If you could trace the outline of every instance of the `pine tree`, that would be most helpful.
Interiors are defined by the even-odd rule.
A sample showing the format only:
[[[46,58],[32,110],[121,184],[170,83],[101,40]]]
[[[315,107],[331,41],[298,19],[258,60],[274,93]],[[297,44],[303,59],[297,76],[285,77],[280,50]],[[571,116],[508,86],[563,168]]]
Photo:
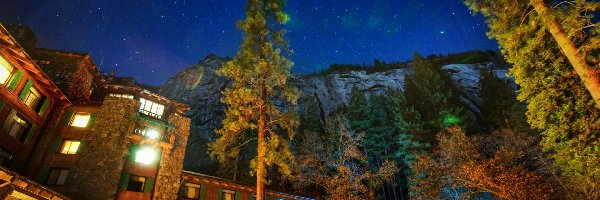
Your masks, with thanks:
[[[413,134],[418,141],[431,144],[435,143],[435,135],[446,128],[456,125],[466,128],[469,124],[469,120],[465,113],[462,105],[459,101],[457,96],[442,78],[439,72],[434,69],[434,64],[429,61],[424,59],[417,53],[414,53],[413,66],[414,72],[406,77],[405,82],[405,87],[404,96],[409,104],[420,114],[417,116],[406,116],[407,119],[418,117],[423,123],[416,121],[411,121],[405,125],[419,125],[411,128],[417,128],[420,130],[414,130]]]
[[[482,114],[487,125],[493,129],[506,129],[521,130],[528,129],[529,125],[526,123],[525,114],[525,109],[523,105],[517,101],[515,92],[511,84],[508,80],[503,80],[499,78],[490,70],[481,70],[480,91],[481,96],[484,103],[481,109]]]
[[[349,120],[349,124],[351,128],[355,131],[360,132],[367,132],[370,127],[371,127],[373,118],[371,116],[370,108],[370,104],[367,98],[364,93],[360,89],[353,85],[348,102],[347,117]]]
[[[264,188],[267,166],[276,165],[283,174],[290,174],[288,163],[294,158],[289,149],[288,139],[293,137],[298,122],[292,107],[284,108],[277,107],[273,102],[295,104],[300,93],[286,82],[290,76],[290,68],[292,63],[282,55],[287,47],[287,43],[284,39],[284,31],[280,26],[289,20],[284,10],[285,4],[284,0],[248,0],[245,20],[239,22],[238,27],[243,31],[244,37],[238,53],[234,59],[228,62],[216,72],[233,80],[232,86],[223,91],[224,97],[221,101],[227,106],[223,126],[215,131],[221,138],[211,143],[209,148],[211,156],[224,160],[235,156],[240,152],[238,147],[256,139],[258,145],[256,158],[251,161],[251,165],[256,174],[256,196],[258,200],[264,200]],[[250,138],[245,136],[249,134]]]
[[[562,176],[566,182],[565,186],[570,188],[570,198],[582,198],[589,199],[600,198],[600,161],[600,111],[597,107],[595,91],[600,87],[590,88],[589,81],[599,77],[587,73],[589,69],[598,72],[600,40],[598,36],[600,32],[599,26],[592,24],[592,14],[600,6],[598,2],[579,1],[559,2],[555,5],[547,4],[553,1],[505,1],[483,0],[467,0],[466,2],[473,11],[481,13],[487,18],[487,23],[490,28],[489,36],[497,40],[507,61],[513,65],[510,71],[521,88],[517,99],[527,102],[527,118],[531,126],[542,131],[543,139],[541,144],[544,149],[553,152],[554,164],[562,172]],[[574,52],[573,47],[580,49]],[[565,34],[571,37],[565,39]]]

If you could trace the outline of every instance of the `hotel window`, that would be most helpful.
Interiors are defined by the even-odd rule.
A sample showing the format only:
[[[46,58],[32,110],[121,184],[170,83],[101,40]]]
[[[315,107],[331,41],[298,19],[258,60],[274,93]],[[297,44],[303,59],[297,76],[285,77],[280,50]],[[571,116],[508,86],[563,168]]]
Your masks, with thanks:
[[[164,130],[160,130],[146,126],[143,126],[143,127],[135,129],[134,132],[139,135],[143,136],[148,139],[159,139],[159,138]]]
[[[13,109],[8,116],[4,124],[4,130],[11,136],[21,142],[24,142],[24,136],[27,130],[30,126],[30,124],[20,117],[14,109]]]
[[[61,154],[76,154],[78,150],[81,143],[80,141],[69,140],[65,140],[62,145],[61,152]]]
[[[14,155],[8,152],[1,148],[0,149],[0,166],[8,166],[13,158],[14,156]]]
[[[139,112],[146,115],[157,118],[161,119],[164,112],[164,105],[142,98],[140,98],[141,105],[140,106]]]
[[[0,56],[0,84],[5,85],[9,83],[9,81],[15,70],[4,58],[5,57]]]
[[[185,183],[184,192],[184,197],[190,199],[199,199],[200,191],[201,186],[197,184],[187,183]]]
[[[131,175],[129,181],[127,188],[127,191],[142,192],[143,192],[145,183],[147,178],[139,176]]]
[[[123,98],[130,99],[134,99],[134,96],[130,94],[124,94],[114,93],[110,93],[109,96],[112,97]]]
[[[66,169],[52,168],[50,172],[47,180],[46,183],[50,185],[65,185],[66,180],[70,170]]]
[[[73,116],[69,125],[71,126],[80,127],[87,127],[88,123],[90,119],[91,114],[87,113],[75,113]]]
[[[40,93],[33,87],[31,87],[28,92],[28,93],[23,100],[25,104],[29,106],[31,109],[36,110],[38,106],[41,101],[42,97]]]
[[[234,200],[235,198],[235,191],[229,190],[223,190],[222,192],[223,200]]]

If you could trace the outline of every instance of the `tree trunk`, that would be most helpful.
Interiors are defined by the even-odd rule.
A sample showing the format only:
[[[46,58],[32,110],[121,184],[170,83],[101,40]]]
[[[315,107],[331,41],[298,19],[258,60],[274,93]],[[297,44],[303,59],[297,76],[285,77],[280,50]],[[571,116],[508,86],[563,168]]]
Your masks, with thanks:
[[[266,143],[265,139],[266,135],[266,126],[265,99],[266,94],[265,82],[265,78],[262,74],[259,79],[260,96],[261,100],[259,109],[258,132],[258,147],[256,173],[257,182],[256,183],[256,200],[264,200],[264,181],[266,173],[265,159],[266,153]]]
[[[544,25],[548,30],[556,41],[558,45],[571,64],[574,68],[577,74],[582,80],[584,85],[591,95],[595,102],[597,108],[600,108],[600,80],[597,73],[586,61],[584,55],[579,53],[574,43],[569,39],[567,34],[563,29],[562,25],[557,21],[552,11],[549,11],[547,6],[543,0],[531,0],[530,3],[540,16]]]

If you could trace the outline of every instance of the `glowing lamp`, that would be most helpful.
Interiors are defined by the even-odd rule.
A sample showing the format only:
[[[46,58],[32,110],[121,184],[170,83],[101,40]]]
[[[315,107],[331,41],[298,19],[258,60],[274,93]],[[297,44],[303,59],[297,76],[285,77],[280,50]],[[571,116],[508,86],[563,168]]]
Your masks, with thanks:
[[[136,162],[144,164],[150,164],[154,162],[155,161],[157,157],[157,153],[155,149],[151,147],[142,147],[141,149],[137,151],[135,159]]]
[[[461,118],[458,118],[460,117],[449,115],[451,116],[445,116],[443,120],[443,123],[445,126],[449,126],[460,123],[461,122]]]

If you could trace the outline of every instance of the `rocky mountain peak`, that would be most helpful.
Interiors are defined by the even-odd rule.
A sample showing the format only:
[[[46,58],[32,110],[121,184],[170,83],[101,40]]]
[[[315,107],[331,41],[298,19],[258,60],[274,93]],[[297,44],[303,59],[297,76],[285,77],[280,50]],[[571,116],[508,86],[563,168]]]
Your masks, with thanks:
[[[222,97],[222,91],[230,84],[230,80],[216,74],[216,70],[229,59],[220,57],[214,54],[210,54],[193,66],[183,70],[159,87],[159,94],[190,105],[191,109],[188,115],[192,119],[194,134],[198,134],[202,137],[210,139],[213,135],[213,130],[219,127],[221,122],[224,117],[223,113],[225,106],[219,102]],[[348,103],[350,93],[353,87],[357,87],[368,95],[377,94],[385,94],[389,89],[403,90],[405,76],[413,72],[411,63],[402,68],[368,73],[364,70],[358,70],[315,75],[294,75],[288,82],[300,90],[302,94],[299,101],[299,107],[303,108],[303,102],[309,98],[316,99],[323,118]],[[452,80],[454,86],[460,91],[461,101],[477,116],[481,105],[479,90],[480,71],[492,69],[499,78],[506,78],[507,70],[500,68],[493,62],[474,64],[451,64],[442,66],[441,70]],[[203,160],[190,160],[188,162],[206,162]],[[196,144],[189,144],[192,150]]]

